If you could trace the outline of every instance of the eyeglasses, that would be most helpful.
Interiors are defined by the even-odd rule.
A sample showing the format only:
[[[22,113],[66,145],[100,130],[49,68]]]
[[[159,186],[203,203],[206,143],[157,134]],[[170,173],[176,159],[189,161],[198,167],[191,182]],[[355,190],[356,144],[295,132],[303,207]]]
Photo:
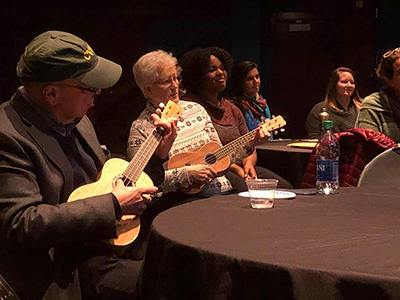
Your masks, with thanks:
[[[94,97],[100,94],[101,93],[101,89],[97,88],[88,88],[74,85],[60,84],[56,84],[62,86],[70,87],[86,91],[94,94],[91,96]]]
[[[167,87],[171,86],[173,82],[177,83],[177,84],[181,83],[182,79],[182,76],[178,75],[179,76],[175,76],[168,79],[164,81],[156,82],[153,83],[160,85],[161,86]]]

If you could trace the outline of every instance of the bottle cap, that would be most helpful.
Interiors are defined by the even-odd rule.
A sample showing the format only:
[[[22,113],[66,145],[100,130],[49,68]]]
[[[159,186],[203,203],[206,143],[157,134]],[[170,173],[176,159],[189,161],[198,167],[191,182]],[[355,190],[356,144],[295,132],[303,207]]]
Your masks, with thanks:
[[[329,117],[329,113],[328,113],[326,108],[324,106],[321,110],[320,114],[319,115],[322,123],[325,119],[326,121]]]
[[[325,129],[329,129],[333,128],[333,121],[329,120],[324,120],[323,122],[323,126]]]

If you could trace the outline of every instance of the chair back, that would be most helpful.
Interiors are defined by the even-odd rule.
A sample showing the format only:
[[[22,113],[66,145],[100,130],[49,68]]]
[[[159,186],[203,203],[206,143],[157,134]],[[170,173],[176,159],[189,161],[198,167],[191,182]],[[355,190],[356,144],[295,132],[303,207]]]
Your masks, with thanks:
[[[400,186],[400,147],[397,147],[386,150],[378,155],[366,165],[361,174],[357,186],[393,186],[395,187]]]

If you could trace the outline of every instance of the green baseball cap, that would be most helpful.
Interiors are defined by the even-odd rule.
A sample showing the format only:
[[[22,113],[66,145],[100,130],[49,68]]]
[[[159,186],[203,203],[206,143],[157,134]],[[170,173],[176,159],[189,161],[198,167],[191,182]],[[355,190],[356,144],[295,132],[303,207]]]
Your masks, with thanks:
[[[26,48],[17,65],[17,74],[20,79],[26,82],[53,82],[73,78],[87,85],[98,88],[108,88],[114,85],[120,78],[122,71],[121,66],[111,61],[96,55],[90,46],[82,39],[70,33],[59,31],[47,31],[34,38]]]

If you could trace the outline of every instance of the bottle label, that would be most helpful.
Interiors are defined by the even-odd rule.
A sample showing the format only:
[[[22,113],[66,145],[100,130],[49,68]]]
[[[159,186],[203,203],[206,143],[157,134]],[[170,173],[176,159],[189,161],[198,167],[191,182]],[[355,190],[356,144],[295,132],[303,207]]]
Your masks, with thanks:
[[[339,164],[338,160],[317,160],[317,181],[338,181],[339,179]]]

